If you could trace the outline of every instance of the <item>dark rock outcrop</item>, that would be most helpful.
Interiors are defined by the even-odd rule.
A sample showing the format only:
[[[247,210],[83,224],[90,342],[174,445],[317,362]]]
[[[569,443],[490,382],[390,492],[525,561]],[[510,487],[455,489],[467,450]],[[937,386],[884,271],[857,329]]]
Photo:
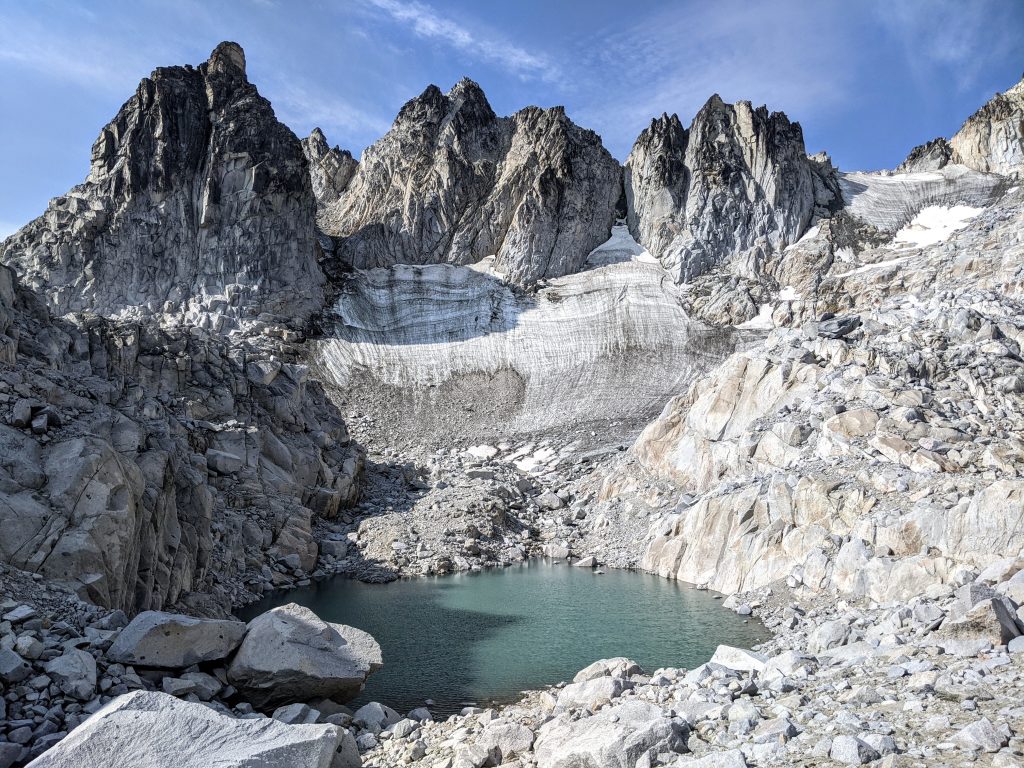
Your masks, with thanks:
[[[289,558],[306,574],[316,565],[317,545],[312,534],[314,515],[329,517],[356,498],[363,454],[350,440],[343,420],[318,383],[309,380],[294,346],[265,336],[231,343],[222,335],[197,329],[163,329],[135,322],[114,322],[94,315],[52,320],[41,298],[20,286],[9,268],[0,266],[0,493],[0,560],[66,585],[91,602],[129,612],[167,607],[188,599],[192,591],[212,593],[221,607],[247,598],[244,583],[262,584],[265,564]]]
[[[29,287],[43,291],[55,313],[87,311],[107,316],[140,317],[162,314],[193,324],[228,329],[263,312],[301,320],[322,305],[322,277],[316,262],[315,203],[300,142],[288,128],[276,120],[270,104],[246,78],[244,53],[236,43],[221,43],[203,65],[159,68],[146,78],[95,141],[88,180],[51,202],[46,212],[6,241],[0,249],[1,261],[14,267]]]
[[[939,170],[953,161],[954,152],[948,141],[944,138],[940,137],[913,148],[907,158],[896,168],[896,172],[918,172]]]
[[[356,498],[362,459],[339,413],[302,362],[301,333],[288,325],[300,324],[323,304],[312,186],[301,144],[246,79],[244,52],[234,43],[221,43],[201,66],[158,68],[101,133],[94,147],[90,177],[0,246],[0,479],[0,561],[67,585],[91,602],[131,613],[179,604],[214,613],[258,593],[274,578],[309,574],[319,553],[312,532],[315,516],[331,517]]]
[[[397,264],[470,263],[495,254],[494,268],[511,282],[528,287],[541,279],[578,271],[590,251],[609,237],[621,188],[621,167],[603,147],[598,136],[573,124],[560,107],[545,109],[528,107],[506,118],[496,116],[478,84],[464,79],[445,95],[433,85],[403,107],[390,131],[366,151],[347,190],[334,202],[321,201],[320,228],[337,239],[336,261],[345,266],[368,268]]]

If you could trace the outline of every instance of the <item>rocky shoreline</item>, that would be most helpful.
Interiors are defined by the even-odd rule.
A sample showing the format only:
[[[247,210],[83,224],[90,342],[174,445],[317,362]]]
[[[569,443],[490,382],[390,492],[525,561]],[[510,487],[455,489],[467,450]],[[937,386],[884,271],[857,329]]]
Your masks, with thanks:
[[[574,765],[615,766],[643,758],[650,765],[707,766],[877,764],[885,766],[1015,766],[1024,762],[1024,710],[1014,693],[1024,682],[1024,639],[1021,635],[1024,562],[1011,558],[906,603],[879,604],[866,598],[845,599],[783,582],[728,598],[722,607],[761,619],[774,637],[750,651],[722,646],[712,659],[696,669],[644,670],[622,659],[596,663],[567,683],[524,694],[521,702],[487,710],[470,710],[435,723],[426,708],[399,714],[381,702],[353,711],[321,695],[265,711],[280,723],[337,726],[333,767],[415,765],[483,768],[487,765],[557,767]],[[171,719],[196,717],[172,702],[202,703],[233,718],[263,718],[234,686],[241,679],[225,661],[247,632],[243,624],[159,616],[164,621],[208,626],[223,636],[226,625],[237,625],[214,648],[194,635],[149,647],[168,656],[208,648],[205,658],[172,658],[164,670],[137,664],[153,614],[141,614],[130,625],[122,614],[103,611],[21,574],[4,570],[4,587],[33,598],[30,602],[2,601],[0,676],[9,690],[5,702],[8,731],[2,755],[8,765],[20,765],[58,744],[68,732],[120,696],[158,696],[145,706]],[[57,749],[37,765],[64,765]],[[285,730],[278,740],[301,737]]]

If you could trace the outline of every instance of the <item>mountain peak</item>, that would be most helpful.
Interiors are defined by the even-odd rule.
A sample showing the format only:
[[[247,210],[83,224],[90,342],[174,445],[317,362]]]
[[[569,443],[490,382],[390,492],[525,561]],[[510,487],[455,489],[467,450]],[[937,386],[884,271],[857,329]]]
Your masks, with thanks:
[[[236,72],[246,77],[246,62],[244,50],[239,44],[231,41],[224,41],[217,45],[212,52],[208,61],[208,72]]]

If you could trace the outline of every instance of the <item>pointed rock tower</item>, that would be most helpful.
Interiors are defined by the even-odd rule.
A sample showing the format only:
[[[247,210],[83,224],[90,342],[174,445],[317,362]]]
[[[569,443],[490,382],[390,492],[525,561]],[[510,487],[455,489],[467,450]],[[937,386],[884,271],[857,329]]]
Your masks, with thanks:
[[[446,94],[433,85],[403,106],[390,131],[365,151],[354,177],[339,199],[321,208],[320,225],[337,240],[337,263],[358,268],[435,263],[466,264],[496,255],[495,269],[512,282],[526,287],[545,277],[560,276],[578,270],[591,250],[608,238],[621,188],[621,171],[596,134],[572,124],[562,108],[526,108],[506,118],[496,116],[479,85],[465,78]]]
[[[87,311],[107,316],[142,317],[157,315],[217,329],[230,329],[265,312],[290,320],[303,318],[322,305],[322,278],[317,262],[314,198],[301,145],[247,78],[244,52],[236,43],[224,42],[199,67],[180,66],[155,69],[101,132],[93,147],[90,174],[84,183],[52,201],[44,214],[3,243],[2,260],[15,267],[27,285],[42,291],[55,312]]]

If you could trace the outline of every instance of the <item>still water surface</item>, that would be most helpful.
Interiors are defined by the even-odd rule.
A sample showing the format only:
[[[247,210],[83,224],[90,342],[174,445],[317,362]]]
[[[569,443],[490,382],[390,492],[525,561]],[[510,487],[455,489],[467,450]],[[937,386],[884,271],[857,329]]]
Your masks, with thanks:
[[[375,699],[404,713],[432,698],[434,715],[448,715],[466,705],[514,701],[522,690],[540,688],[568,679],[594,660],[617,656],[631,657],[649,672],[664,666],[692,668],[708,660],[719,643],[747,647],[768,637],[763,626],[722,608],[715,595],[644,573],[610,570],[604,573],[542,561],[532,561],[521,566],[450,576],[401,580],[381,585],[336,578],[268,598],[239,612],[244,620],[289,601],[307,606],[325,620],[352,625],[370,632],[383,648],[384,668],[370,677],[357,705]]]

